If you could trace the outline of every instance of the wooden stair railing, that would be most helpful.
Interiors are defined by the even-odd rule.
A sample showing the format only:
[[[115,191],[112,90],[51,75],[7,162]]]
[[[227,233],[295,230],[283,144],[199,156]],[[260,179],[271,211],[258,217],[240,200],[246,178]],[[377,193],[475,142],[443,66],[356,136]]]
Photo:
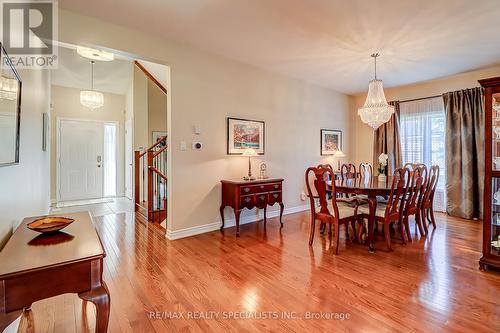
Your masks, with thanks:
[[[135,151],[134,157],[135,159],[135,210],[150,222],[159,223],[163,222],[167,216],[167,187],[166,164],[167,153],[166,136],[164,136],[144,151]]]

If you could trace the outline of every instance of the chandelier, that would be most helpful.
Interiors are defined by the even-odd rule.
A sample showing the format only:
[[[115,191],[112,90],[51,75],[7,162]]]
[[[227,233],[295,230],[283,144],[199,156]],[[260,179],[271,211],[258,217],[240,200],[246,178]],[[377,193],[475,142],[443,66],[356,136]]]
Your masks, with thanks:
[[[374,58],[374,79],[369,82],[368,94],[364,106],[358,109],[358,113],[363,123],[367,124],[376,130],[381,125],[389,121],[394,111],[394,107],[389,105],[386,100],[383,88],[383,81],[377,79],[376,64],[376,60],[380,55],[379,53],[375,53],[370,56]]]
[[[18,91],[18,82],[16,79],[10,78],[4,76],[0,76],[0,99],[7,100],[15,100],[17,99]]]
[[[94,91],[94,83],[93,66],[95,62],[92,59],[91,64],[91,89],[89,90],[84,90],[80,91],[80,101],[82,105],[91,109],[101,108],[104,104],[104,97],[103,93],[96,91]]]

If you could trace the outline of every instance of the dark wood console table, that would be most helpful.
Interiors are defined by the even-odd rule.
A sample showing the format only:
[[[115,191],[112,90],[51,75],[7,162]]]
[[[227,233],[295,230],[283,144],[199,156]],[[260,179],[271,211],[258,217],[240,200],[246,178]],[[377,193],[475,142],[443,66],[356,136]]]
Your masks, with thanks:
[[[76,293],[85,301],[90,301],[96,305],[96,332],[107,332],[110,309],[110,295],[102,278],[103,268],[103,259],[106,255],[91,218],[88,211],[63,215],[76,220],[60,232],[49,235],[42,235],[28,229],[26,225],[37,218],[26,218],[14,233],[0,254],[0,332],[25,310],[29,309],[33,302],[65,293]]]
[[[222,220],[222,225],[220,230],[222,231],[224,227],[224,208],[228,206],[232,207],[234,211],[236,224],[236,236],[239,236],[240,230],[240,214],[243,208],[251,209],[256,207],[264,210],[264,222],[266,222],[266,217],[267,205],[273,205],[276,203],[280,205],[280,224],[283,225],[282,218],[284,207],[282,199],[282,187],[283,179],[279,178],[270,178],[268,179],[261,179],[249,181],[241,180],[222,180],[222,199],[220,208],[220,212]]]

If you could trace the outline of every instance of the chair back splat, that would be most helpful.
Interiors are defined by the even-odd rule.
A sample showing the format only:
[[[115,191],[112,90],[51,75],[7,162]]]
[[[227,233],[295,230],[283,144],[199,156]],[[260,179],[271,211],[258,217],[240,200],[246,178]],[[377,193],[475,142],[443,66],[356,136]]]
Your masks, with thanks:
[[[409,170],[406,168],[399,168],[394,171],[392,179],[391,191],[388,200],[385,213],[385,218],[391,220],[399,220],[403,210],[404,206],[404,200],[408,186],[409,180]]]
[[[372,165],[368,162],[364,163],[360,163],[359,168],[360,179],[361,178],[371,178],[373,175],[373,170]]]

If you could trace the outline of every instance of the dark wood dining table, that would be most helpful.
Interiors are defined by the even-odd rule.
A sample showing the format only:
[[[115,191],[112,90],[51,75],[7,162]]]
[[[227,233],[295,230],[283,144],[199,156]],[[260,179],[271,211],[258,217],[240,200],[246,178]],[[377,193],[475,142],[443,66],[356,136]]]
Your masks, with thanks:
[[[366,195],[368,200],[369,209],[368,228],[368,243],[370,253],[375,251],[374,239],[375,221],[375,214],[377,206],[377,196],[389,196],[390,194],[392,183],[392,176],[387,177],[384,181],[375,176],[372,177],[349,179],[343,181],[339,180],[335,181],[336,192],[339,193],[361,195]],[[329,185],[331,189],[331,181]]]

